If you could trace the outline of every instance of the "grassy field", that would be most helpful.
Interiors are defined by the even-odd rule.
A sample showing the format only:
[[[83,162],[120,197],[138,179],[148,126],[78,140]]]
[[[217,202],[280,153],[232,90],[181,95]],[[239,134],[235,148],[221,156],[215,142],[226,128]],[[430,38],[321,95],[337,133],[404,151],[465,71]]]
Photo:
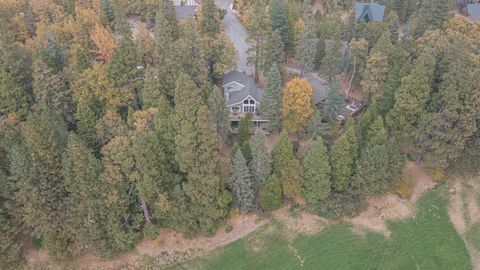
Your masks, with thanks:
[[[368,233],[361,235],[353,233],[347,224],[333,226],[314,236],[299,236],[290,243],[282,236],[282,226],[273,222],[251,236],[233,243],[213,253],[212,255],[169,267],[168,270],[195,269],[221,270],[249,269],[284,270],[297,269],[424,269],[472,269],[470,259],[462,239],[458,235],[449,221],[444,200],[439,189],[426,194],[419,203],[416,217],[407,220],[390,223],[391,236],[388,240],[382,235],[374,233]]]

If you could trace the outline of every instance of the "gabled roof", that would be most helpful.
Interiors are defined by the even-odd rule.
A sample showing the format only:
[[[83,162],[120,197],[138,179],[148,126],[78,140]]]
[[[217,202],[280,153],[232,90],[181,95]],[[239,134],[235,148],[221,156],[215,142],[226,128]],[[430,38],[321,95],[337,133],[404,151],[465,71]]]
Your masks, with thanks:
[[[256,85],[254,79],[250,76],[238,71],[239,70],[234,70],[227,73],[223,76],[222,83],[222,87],[235,82],[244,86],[244,87],[237,91],[230,92],[229,97],[227,101],[227,106],[229,106],[240,103],[249,96],[253,98],[257,102],[259,103],[263,94],[263,90],[259,89]]]
[[[384,19],[385,10],[385,6],[374,3],[364,3],[356,2],[355,5],[355,21],[359,22],[358,21],[366,18],[370,21],[378,22],[382,22]]]
[[[469,19],[473,21],[480,21],[480,3],[475,3],[477,4],[467,4],[467,12],[469,16]]]
[[[197,6],[175,6],[175,13],[177,21],[188,19],[194,17],[197,11]]]

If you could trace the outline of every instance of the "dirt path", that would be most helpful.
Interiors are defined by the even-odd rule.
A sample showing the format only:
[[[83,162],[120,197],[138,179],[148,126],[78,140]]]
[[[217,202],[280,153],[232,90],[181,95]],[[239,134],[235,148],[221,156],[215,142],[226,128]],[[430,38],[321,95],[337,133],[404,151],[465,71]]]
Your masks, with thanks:
[[[405,170],[417,180],[411,198],[407,200],[401,198],[393,194],[388,194],[382,197],[372,198],[367,200],[367,209],[355,217],[347,219],[345,220],[355,226],[353,231],[361,233],[365,230],[371,230],[382,234],[387,237],[390,237],[390,232],[387,226],[386,222],[390,220],[407,218],[414,215],[418,199],[428,190],[434,187],[435,183],[426,173],[423,168],[417,165],[413,162],[407,162]]]
[[[474,269],[480,269],[480,252],[466,239],[466,235],[471,227],[471,226],[480,221],[480,207],[478,201],[478,195],[480,191],[480,184],[477,179],[465,179],[455,178],[449,185],[449,195],[450,195],[448,207],[448,215],[455,228],[464,241],[471,258]]]

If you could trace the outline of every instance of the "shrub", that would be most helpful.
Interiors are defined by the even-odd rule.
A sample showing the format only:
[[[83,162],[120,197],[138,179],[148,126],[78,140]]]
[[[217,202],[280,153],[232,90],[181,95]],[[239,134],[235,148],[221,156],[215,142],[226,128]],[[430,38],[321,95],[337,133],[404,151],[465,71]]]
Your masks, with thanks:
[[[444,173],[442,169],[438,169],[438,168],[431,171],[430,175],[433,181],[434,180],[435,182],[439,182],[443,181],[444,177]]]
[[[154,239],[158,236],[159,232],[159,231],[156,225],[149,223],[147,224],[145,224],[144,229],[143,231],[145,236],[150,239]]]
[[[362,210],[364,206],[363,201],[359,197],[346,192],[332,192],[326,199],[317,203],[312,206],[315,213],[321,216],[328,218],[340,218],[346,216],[354,216]]]
[[[233,230],[233,226],[232,225],[228,225],[227,227],[226,225],[225,232],[227,233],[231,232]]]
[[[394,194],[395,193],[399,196],[404,199],[409,199],[412,195],[415,182],[413,176],[409,173],[404,173],[401,178],[401,181],[398,186],[396,186],[393,190]]]

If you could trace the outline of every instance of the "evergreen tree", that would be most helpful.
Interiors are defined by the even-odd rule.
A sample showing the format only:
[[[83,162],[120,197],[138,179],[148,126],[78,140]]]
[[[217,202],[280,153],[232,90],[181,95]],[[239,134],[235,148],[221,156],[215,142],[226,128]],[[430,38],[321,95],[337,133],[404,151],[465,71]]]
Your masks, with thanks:
[[[322,59],[321,72],[325,74],[329,80],[333,80],[338,72],[339,71],[342,57],[341,52],[341,47],[342,45],[340,27],[335,27],[332,34],[331,39],[326,41],[325,55]]]
[[[160,86],[162,90],[161,92],[166,93],[169,101],[173,100],[175,86],[175,82],[178,76],[178,65],[176,55],[175,41],[178,37],[179,33],[178,26],[175,15],[175,10],[172,1],[167,0],[163,0],[159,2],[159,7],[156,14],[155,25],[155,53],[156,63],[159,68],[158,71],[158,81],[162,82]]]
[[[390,167],[388,150],[386,145],[375,145],[366,148],[366,149],[361,155],[356,165],[355,175],[351,183],[352,192],[361,196],[365,197],[373,195],[378,195],[387,191],[391,187],[392,177]]]
[[[34,72],[33,91],[36,103],[34,108],[40,111],[43,107],[47,106],[53,109],[58,115],[62,116],[68,125],[73,125],[73,115],[75,108],[73,103],[71,91],[68,86],[65,78],[61,73],[57,73],[44,62],[38,59],[35,63]]]
[[[238,208],[245,212],[249,212],[254,207],[255,195],[255,186],[253,182],[248,168],[246,159],[243,156],[241,151],[236,151],[233,157],[228,184],[229,187],[232,192],[233,202],[234,207]]]
[[[228,115],[225,98],[223,96],[220,89],[216,86],[214,86],[208,98],[208,106],[212,113],[213,123],[215,124],[218,133],[223,142],[226,143],[228,142],[230,134]]]
[[[285,0],[275,0],[271,2],[270,9],[271,25],[273,30],[277,30],[280,34],[282,38],[283,43],[287,52],[291,50],[293,45],[293,34],[288,21],[288,13]]]
[[[161,102],[161,98],[166,98],[167,93],[164,93],[160,82],[156,76],[156,72],[151,68],[147,68],[146,76],[142,93],[142,106],[144,109],[153,108],[158,108]]]
[[[205,0],[202,4],[200,15],[200,32],[207,35],[211,37],[215,37],[220,31],[220,15],[215,3],[214,0]]]
[[[260,197],[260,203],[264,211],[272,211],[276,210],[280,208],[282,204],[282,189],[281,185],[280,180],[275,174],[272,174],[267,180],[261,192]]]
[[[46,34],[47,42],[47,47],[42,50],[41,54],[41,58],[48,66],[53,72],[53,73],[57,73],[62,70],[65,65],[65,58],[62,50],[58,44],[56,39],[53,33],[49,29]]]
[[[357,158],[358,148],[358,144],[354,128],[351,123],[347,128],[346,132],[339,137],[335,142],[332,148],[331,153],[332,174],[333,186],[335,190],[341,191],[346,189],[350,184],[351,180],[354,170],[355,166],[355,162]]]
[[[283,195],[287,198],[293,199],[297,196],[301,195],[302,187],[304,179],[304,174],[303,169],[299,161],[296,157],[291,158],[293,159],[288,160],[286,167],[283,168],[281,172],[280,181],[282,185]]]
[[[275,63],[271,68],[268,74],[267,79],[267,85],[261,101],[260,112],[264,118],[269,120],[268,127],[271,130],[277,130],[281,127],[282,113],[281,115],[282,93],[282,84],[280,72]]]
[[[123,92],[130,92],[134,98],[135,103],[131,104],[136,108],[140,108],[140,92],[143,85],[143,70],[138,68],[140,61],[138,57],[136,45],[130,37],[123,37],[118,48],[116,48],[107,67],[107,77],[113,82],[115,87],[123,89]]]
[[[318,40],[315,34],[313,29],[312,18],[311,12],[306,12],[305,20],[306,24],[301,34],[300,39],[297,45],[296,50],[296,59],[300,64],[300,76],[303,76],[304,73],[313,70]]]
[[[390,52],[393,48],[391,41],[389,32],[385,32],[377,42],[373,49],[372,49],[367,61],[365,71],[361,85],[364,92],[372,98],[378,101],[383,94],[383,87],[388,75],[389,70],[389,66],[388,57]]]
[[[102,107],[99,101],[93,97],[83,97],[77,101],[77,109],[75,114],[77,133],[84,142],[90,147],[97,150],[99,145],[97,132],[96,125],[98,121],[102,115]]]
[[[264,73],[268,73],[273,69],[274,65],[280,70],[284,62],[285,57],[284,52],[284,46],[280,34],[277,29],[269,33],[266,38],[265,45],[264,59],[263,68]]]
[[[207,64],[201,42],[200,36],[196,25],[194,21],[190,20],[184,25],[182,25],[182,34],[177,43],[178,56],[177,60],[182,72],[188,75],[203,92],[208,80],[208,73]],[[206,96],[201,98],[206,99]]]
[[[0,115],[15,115],[21,118],[26,117],[29,108],[29,104],[31,100],[31,97],[26,90],[22,86],[15,82],[10,74],[0,70]]]
[[[237,144],[243,155],[246,159],[249,164],[252,159],[251,148],[249,144],[250,132],[253,126],[251,121],[252,115],[248,114],[240,120],[238,126]]]
[[[309,147],[309,150],[303,162],[304,174],[303,193],[305,198],[308,203],[314,203],[327,197],[331,189],[331,167],[329,162],[329,158],[326,147],[325,147],[321,138],[317,138]]]
[[[424,0],[421,4],[418,17],[416,19],[415,30],[414,32],[416,36],[421,36],[425,32],[431,30],[440,29],[443,23],[453,16],[454,1],[450,0]]]
[[[379,115],[370,126],[369,126],[365,136],[368,145],[387,145],[388,141],[388,134],[385,128],[384,129],[383,118]]]
[[[281,133],[279,138],[275,146],[272,151],[272,169],[273,173],[277,175],[281,175],[284,169],[287,167],[289,160],[292,160],[294,157],[293,146],[288,136],[288,134],[284,129]]]
[[[250,144],[252,151],[252,160],[250,163],[250,170],[253,181],[254,188],[256,193],[259,187],[263,186],[271,171],[271,167],[272,163],[271,156],[265,144],[265,136],[262,131],[257,131],[250,139]]]
[[[70,134],[66,151],[62,160],[63,172],[65,179],[65,189],[69,195],[65,203],[69,213],[68,222],[75,240],[75,249],[76,253],[88,251],[99,251],[105,254],[115,253],[123,249],[116,246],[115,237],[111,234],[114,232],[113,228],[119,230],[122,226],[119,219],[112,218],[112,213],[118,213],[120,209],[116,209],[107,203],[108,197],[112,191],[109,183],[101,181],[99,177],[102,169],[101,163],[80,139],[76,134]]]
[[[318,137],[327,137],[330,131],[330,127],[328,123],[326,123],[322,122],[322,115],[319,109],[316,108],[314,113],[310,119],[309,122],[307,130],[307,136],[312,139],[316,139]]]
[[[391,42],[394,44],[398,42],[399,38],[399,32],[400,22],[399,18],[397,14],[394,10],[391,10],[388,14],[386,18],[385,17],[385,21],[387,24],[388,28],[390,32]]]
[[[336,120],[340,112],[340,110],[344,104],[343,98],[340,92],[340,87],[338,81],[334,81],[329,84],[329,85],[326,98],[324,103],[323,106],[323,117],[329,121],[333,121]]]
[[[115,16],[114,11],[111,5],[109,0],[101,0],[100,6],[104,16],[105,16],[105,20],[104,23],[106,24],[111,23],[115,20]]]
[[[247,39],[251,45],[247,51],[248,56],[247,61],[248,65],[253,65],[255,69],[255,80],[258,81],[259,71],[262,69],[265,58],[266,49],[270,48],[266,46],[267,33],[271,31],[268,22],[268,16],[265,7],[266,7],[264,2],[259,0],[254,2],[254,5],[249,14],[247,27],[248,33]],[[269,49],[274,51],[277,47],[274,47]]]
[[[181,74],[177,81],[175,91],[175,116],[177,133],[175,137],[175,157],[178,162],[180,170],[185,174],[187,180],[182,183],[182,190],[188,202],[188,207],[186,214],[178,213],[182,227],[175,228],[191,236],[197,232],[213,233],[227,214],[226,207],[230,200],[228,193],[224,190],[222,182],[218,174],[219,155],[218,150],[219,145],[218,138],[215,134],[215,127],[210,120],[210,113],[202,101],[200,94],[193,81],[186,74]]]
[[[73,241],[73,236],[67,233],[70,228],[68,224],[69,219],[65,207],[66,193],[62,170],[62,155],[65,149],[67,141],[67,133],[63,120],[47,107],[39,114],[31,114],[23,126],[21,132],[24,145],[13,147],[11,159],[11,165],[12,180],[18,184],[17,202],[22,206],[21,211],[22,218],[26,226],[31,229],[34,236],[42,238],[44,246],[53,257],[57,259],[71,255],[70,247]]]

